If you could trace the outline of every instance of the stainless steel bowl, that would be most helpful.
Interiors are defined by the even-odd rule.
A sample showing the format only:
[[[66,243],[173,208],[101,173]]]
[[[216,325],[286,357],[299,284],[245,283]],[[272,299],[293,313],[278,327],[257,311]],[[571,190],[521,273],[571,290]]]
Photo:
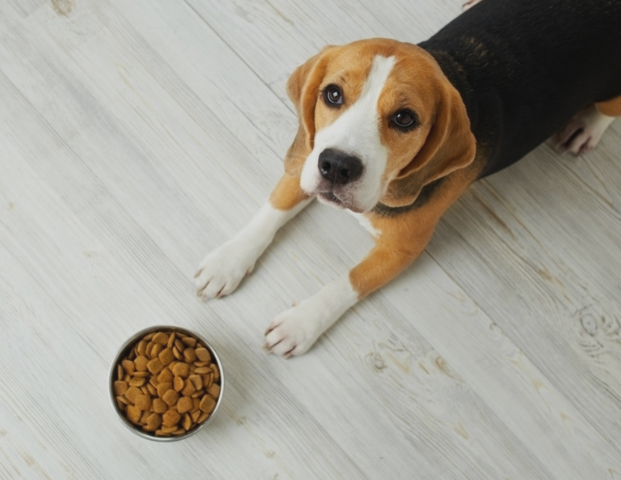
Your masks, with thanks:
[[[161,442],[173,442],[187,438],[195,434],[211,422],[219,408],[224,395],[225,385],[224,370],[220,359],[213,346],[200,335],[192,331],[177,326],[163,325],[149,327],[138,332],[128,339],[119,350],[112,363],[109,373],[109,394],[112,406],[119,419],[127,428],[140,437],[151,440]],[[113,386],[117,373],[117,366],[124,357],[128,354],[130,349],[143,337],[148,334],[156,331],[173,331],[194,337],[206,347],[209,349],[212,355],[212,359],[216,364],[220,372],[220,393],[213,411],[210,416],[204,423],[182,435],[167,437],[159,437],[143,431],[128,420],[123,412],[118,408]]]

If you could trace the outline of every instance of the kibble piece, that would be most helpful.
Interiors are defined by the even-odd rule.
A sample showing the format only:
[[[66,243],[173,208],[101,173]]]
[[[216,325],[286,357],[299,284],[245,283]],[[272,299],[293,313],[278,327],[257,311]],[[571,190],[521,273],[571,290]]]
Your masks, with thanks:
[[[202,397],[205,393],[206,392],[202,389],[198,391],[197,391],[190,396],[193,398],[202,398]]]
[[[177,430],[177,428],[176,424],[172,426],[167,426],[163,425],[161,428],[161,430],[165,433],[169,434]]]
[[[185,384],[183,379],[181,377],[177,376],[175,376],[173,382],[173,387],[175,391],[179,392],[183,389]]]
[[[182,352],[175,346],[172,349],[173,354],[176,359],[178,360],[182,360],[183,358]]]
[[[158,384],[157,389],[157,396],[161,398],[163,398],[166,393],[167,392],[172,389],[172,383],[166,382],[162,382]]]
[[[162,371],[164,367],[162,363],[159,358],[154,358],[148,362],[147,365],[148,370],[154,375],[156,375]]]
[[[192,421],[190,415],[186,413],[183,417],[181,425],[186,431],[190,429],[192,425]]]
[[[149,357],[152,359],[157,358],[159,354],[163,349],[164,347],[161,345],[157,343],[155,343],[152,349],[151,349]]]
[[[159,353],[158,357],[161,362],[164,366],[169,365],[174,359],[175,358],[173,353],[171,349],[167,348],[165,348]]]
[[[199,409],[200,408],[203,412],[207,413],[211,413],[213,410],[216,404],[216,399],[207,393],[201,400]]]
[[[192,421],[196,423],[198,420],[198,419],[202,413],[199,409],[196,410],[190,413],[190,418],[191,416]]]
[[[180,418],[181,418],[179,413],[173,409],[169,409],[168,411],[164,413],[162,417],[162,421],[163,425],[169,427],[174,426],[179,422]]]
[[[196,390],[192,382],[188,379],[186,379],[184,383],[184,387],[181,391],[182,395],[188,397],[192,396],[196,391]]]
[[[124,395],[127,391],[129,387],[128,383],[124,381],[115,381],[114,384],[114,388],[115,394],[119,396]]]
[[[144,411],[143,411],[139,421],[139,423],[144,425],[146,423],[146,419],[147,419],[151,412],[150,412],[146,410]]]
[[[162,418],[159,414],[155,413],[154,413],[150,415],[149,415],[146,420],[146,429],[148,429],[148,431],[154,431],[158,429],[161,425],[162,423]]]
[[[195,389],[196,390],[200,390],[203,388],[203,384],[201,376],[199,375],[193,374],[195,375],[190,375],[189,379],[192,383]]]
[[[136,347],[136,352],[138,355],[139,356],[143,356],[145,355],[148,342],[144,340],[141,340]]]
[[[192,399],[190,397],[186,397],[184,396],[179,399],[177,403],[177,409],[180,414],[183,414],[190,411],[192,409],[193,405]]]
[[[186,433],[186,430],[182,428],[178,429],[173,432],[172,431],[172,435],[178,436],[182,435]]]
[[[168,339],[169,341],[169,336],[165,333],[161,332],[157,332],[153,337],[152,341],[163,346],[163,345],[167,345]]]
[[[204,422],[210,415],[209,413],[202,413],[198,420],[197,421],[199,424]]]
[[[194,372],[196,374],[206,374],[212,371],[210,367],[198,367],[200,368],[196,368]]]
[[[173,374],[176,376],[185,377],[183,378],[188,377],[189,373],[189,365],[183,362],[179,362],[174,366],[173,370]]]
[[[147,341],[152,339],[156,332],[152,332],[148,334],[143,337],[144,340]]]
[[[126,372],[130,374],[130,375],[134,373],[135,369],[135,365],[133,361],[126,359],[121,362],[121,364]]]
[[[148,391],[151,396],[157,396],[157,389],[150,383],[147,385],[146,386]]]
[[[123,380],[125,375],[125,372],[122,366],[118,364],[117,369],[117,379],[119,380]]]
[[[166,412],[168,409],[168,405],[160,398],[154,398],[152,402],[152,407],[154,412],[160,414]]]
[[[212,386],[207,389],[208,393],[214,397],[214,398],[218,398],[220,393],[220,385],[214,383]]]
[[[211,373],[203,375],[202,374],[203,384],[205,388],[209,388],[213,383],[214,377],[213,372],[209,372]]]
[[[134,387],[130,387],[125,394],[125,398],[127,398],[132,404],[135,403],[135,399],[137,395],[141,394],[141,392],[138,388]]]
[[[211,361],[211,357],[210,353],[207,349],[203,348],[197,348],[195,351],[197,358],[202,362],[206,362],[210,363]]]
[[[127,417],[131,422],[136,424],[139,423],[141,415],[142,415],[142,411],[136,407],[131,405],[130,404],[127,408],[126,413],[127,413]]]
[[[148,371],[147,370],[147,365],[149,360],[145,356],[141,355],[138,355],[134,361],[135,366],[137,371],[142,372]]]
[[[136,377],[134,378],[133,378],[129,381],[129,385],[135,387],[140,387],[146,383],[146,378],[144,377]]]
[[[172,382],[173,378],[173,374],[172,373],[168,368],[164,368],[160,373],[157,378],[158,382],[163,382],[165,383]]]
[[[151,408],[151,399],[150,395],[141,394],[136,396],[135,405],[135,407],[141,410],[141,411],[148,410]]]
[[[194,348],[190,347],[187,347],[183,352],[184,359],[186,363],[193,363],[197,358],[196,353]]]
[[[170,406],[172,406],[176,404],[179,397],[179,395],[175,390],[171,389],[170,389],[163,395],[162,399]]]
[[[175,347],[180,351],[183,351],[184,347],[185,349],[185,344],[180,340],[182,339],[177,338],[174,343]]]
[[[212,364],[211,367],[212,372],[213,370],[214,376],[214,380],[217,381],[220,379],[220,373],[217,365],[216,364]]]
[[[200,411],[200,399],[198,398],[192,398],[193,406],[190,412],[193,413],[198,411],[199,413]]]
[[[186,345],[190,347],[195,347],[197,342],[197,341],[195,338],[187,336],[186,336],[182,338],[182,342]]]
[[[172,332],[169,336],[169,338],[167,344],[167,348],[170,349],[173,347],[176,336],[175,332]]]
[[[145,395],[149,395],[149,392],[146,385],[144,385],[139,387],[143,394]]]

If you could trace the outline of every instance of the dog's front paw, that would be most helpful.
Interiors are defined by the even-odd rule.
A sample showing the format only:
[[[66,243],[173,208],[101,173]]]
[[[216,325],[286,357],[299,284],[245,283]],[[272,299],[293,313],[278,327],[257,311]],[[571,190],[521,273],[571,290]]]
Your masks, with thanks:
[[[335,319],[325,319],[321,318],[321,312],[312,306],[312,299],[304,301],[290,309],[277,316],[265,333],[266,338],[266,342],[263,348],[270,353],[280,354],[287,358],[293,355],[302,355],[311,347],[327,327],[324,327],[325,323],[332,324]]]
[[[207,255],[202,261],[195,275],[197,291],[197,295],[203,300],[210,298],[217,298],[232,293],[238,286],[245,276],[253,270],[258,255],[244,246],[243,242],[232,240]]]

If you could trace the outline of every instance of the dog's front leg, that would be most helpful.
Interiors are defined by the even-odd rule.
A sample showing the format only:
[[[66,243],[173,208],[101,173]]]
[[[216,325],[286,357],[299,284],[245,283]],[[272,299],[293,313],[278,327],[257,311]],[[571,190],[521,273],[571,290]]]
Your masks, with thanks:
[[[264,347],[270,352],[287,356],[304,354],[325,330],[335,323],[337,319],[360,299],[388,282],[399,274],[422,253],[431,236],[438,217],[434,215],[425,215],[426,208],[421,216],[421,211],[402,214],[395,217],[385,217],[375,214],[366,215],[375,230],[380,232],[376,239],[376,244],[364,260],[347,274],[327,285],[314,296],[305,300],[276,317],[266,332],[266,343]]]
[[[232,293],[237,287],[243,278],[253,270],[255,263],[272,241],[277,231],[281,227],[303,209],[312,200],[300,189],[299,178],[285,174],[280,180],[269,199],[252,219],[235,237],[206,256],[200,264],[195,276],[196,280],[197,294],[201,299],[216,298]]]

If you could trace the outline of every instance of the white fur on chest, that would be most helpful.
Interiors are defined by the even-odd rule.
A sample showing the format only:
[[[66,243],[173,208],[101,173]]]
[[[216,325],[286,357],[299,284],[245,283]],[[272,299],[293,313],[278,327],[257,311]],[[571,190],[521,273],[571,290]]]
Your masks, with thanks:
[[[349,213],[356,218],[362,227],[370,233],[372,237],[377,238],[381,233],[381,231],[373,227],[373,226],[369,219],[363,214],[354,212],[350,210],[345,210]]]

